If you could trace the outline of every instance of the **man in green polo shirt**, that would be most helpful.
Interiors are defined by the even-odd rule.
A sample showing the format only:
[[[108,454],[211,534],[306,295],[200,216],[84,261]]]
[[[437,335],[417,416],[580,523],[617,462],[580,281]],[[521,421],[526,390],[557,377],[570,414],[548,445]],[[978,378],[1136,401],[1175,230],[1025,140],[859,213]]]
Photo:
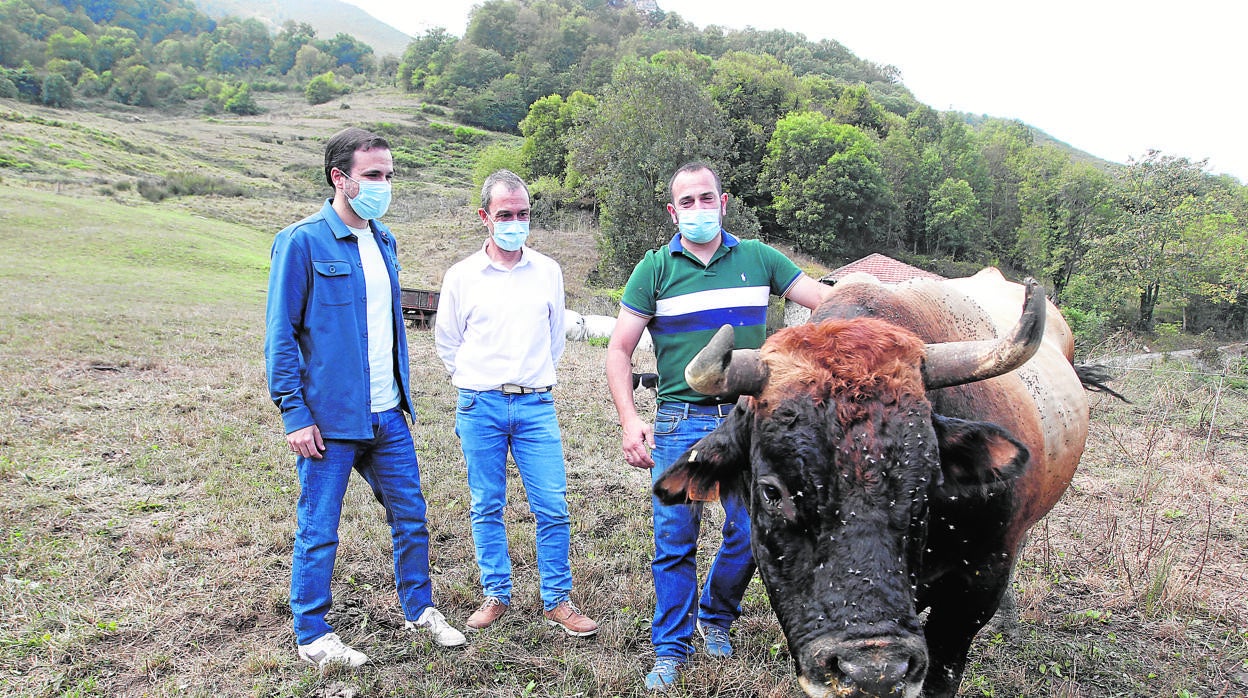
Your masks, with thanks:
[[[740,240],[721,229],[728,199],[715,173],[704,163],[690,163],[679,168],[670,181],[671,202],[666,207],[679,231],[665,247],[647,252],[627,282],[607,356],[607,380],[623,431],[622,444],[627,464],[651,470],[653,483],[686,450],[721,423],[733,408],[691,389],[684,379],[684,367],[724,323],[736,327],[736,348],[759,348],[765,338],[767,306],[772,293],[813,309],[829,288],[807,276],[783,254],[758,240]],[[733,653],[727,629],[740,614],[740,601],[754,571],[747,509],[737,495],[724,498],[723,542],[710,569],[699,600],[697,585],[696,552],[703,504],[663,505],[652,497],[655,551],[652,569],[656,590],[656,608],[651,633],[657,661],[644,680],[648,690],[663,691],[676,681],[680,667],[693,652],[692,637],[696,627],[710,656],[725,657]],[[647,424],[637,413],[632,391],[631,358],[644,329],[648,329],[653,340],[659,377],[655,425]]]

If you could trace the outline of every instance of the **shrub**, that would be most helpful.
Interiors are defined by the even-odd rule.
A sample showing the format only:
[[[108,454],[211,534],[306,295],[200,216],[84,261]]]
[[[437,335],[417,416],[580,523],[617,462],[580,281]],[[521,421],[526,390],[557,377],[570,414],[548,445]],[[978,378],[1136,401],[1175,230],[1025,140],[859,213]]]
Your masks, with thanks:
[[[73,104],[73,89],[68,79],[59,73],[52,73],[45,78],[42,89],[42,100],[44,104],[59,108],[67,108]]]
[[[326,103],[338,96],[347,93],[350,88],[346,85],[338,82],[333,72],[326,72],[312,78],[304,90],[305,97],[309,103],[314,105]]]

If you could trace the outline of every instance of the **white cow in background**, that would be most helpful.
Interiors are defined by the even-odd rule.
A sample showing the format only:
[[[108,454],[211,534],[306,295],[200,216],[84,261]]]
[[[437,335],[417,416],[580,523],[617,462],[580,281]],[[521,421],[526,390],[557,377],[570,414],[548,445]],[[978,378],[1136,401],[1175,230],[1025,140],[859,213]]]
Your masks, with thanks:
[[[565,309],[565,335],[568,340],[577,341],[587,341],[592,338],[609,338],[614,328],[616,318],[612,316],[596,315],[583,315],[569,309]],[[636,348],[648,351],[653,351],[653,344],[648,330],[644,330]]]

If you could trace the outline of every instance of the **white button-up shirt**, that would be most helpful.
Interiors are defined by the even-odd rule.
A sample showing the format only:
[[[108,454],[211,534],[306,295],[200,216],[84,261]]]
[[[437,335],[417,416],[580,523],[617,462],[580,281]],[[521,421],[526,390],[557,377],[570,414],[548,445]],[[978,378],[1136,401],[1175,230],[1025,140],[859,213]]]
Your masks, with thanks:
[[[452,266],[444,275],[435,322],[435,341],[438,354],[456,387],[480,391],[497,389],[506,383],[531,388],[541,388],[556,384],[556,367],[565,347],[564,312],[565,305],[563,276],[559,264],[552,259],[527,247],[522,248],[521,260],[511,269],[492,262],[482,246],[481,250]]]

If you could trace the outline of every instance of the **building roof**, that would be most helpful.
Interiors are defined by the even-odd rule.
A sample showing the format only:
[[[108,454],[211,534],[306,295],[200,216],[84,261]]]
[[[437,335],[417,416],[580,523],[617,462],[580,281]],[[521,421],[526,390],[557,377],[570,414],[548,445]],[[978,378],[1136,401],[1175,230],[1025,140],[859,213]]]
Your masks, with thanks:
[[[897,283],[914,278],[944,279],[940,275],[912,266],[878,253],[874,253],[836,269],[820,279],[824,283],[834,283],[849,274],[859,272],[869,274],[884,283]]]

